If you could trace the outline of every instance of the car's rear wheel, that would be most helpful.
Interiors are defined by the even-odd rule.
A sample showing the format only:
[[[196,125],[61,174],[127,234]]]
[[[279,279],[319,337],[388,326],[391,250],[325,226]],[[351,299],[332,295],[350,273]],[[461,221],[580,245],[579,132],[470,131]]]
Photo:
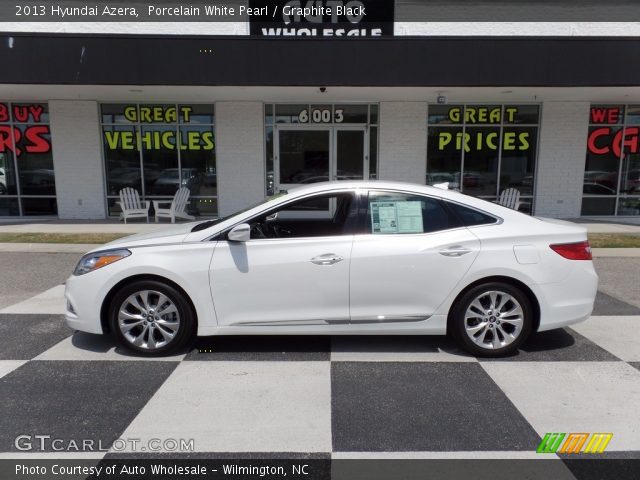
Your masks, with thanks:
[[[151,356],[165,354],[181,349],[192,339],[195,329],[195,318],[191,307],[184,294],[172,286],[158,281],[149,280],[135,282],[127,285],[117,292],[110,305],[109,316],[111,329],[121,344],[128,349],[140,354]]]
[[[493,357],[506,355],[512,353],[518,349],[528,337],[532,330],[534,310],[528,297],[518,288],[510,284],[498,282],[492,282],[476,286],[464,294],[453,307],[449,326],[454,337],[462,346],[467,351],[477,356]]]

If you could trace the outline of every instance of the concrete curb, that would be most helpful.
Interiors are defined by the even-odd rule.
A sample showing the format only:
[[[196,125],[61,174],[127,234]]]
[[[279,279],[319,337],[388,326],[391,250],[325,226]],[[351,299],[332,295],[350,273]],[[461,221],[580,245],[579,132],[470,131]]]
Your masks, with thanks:
[[[51,243],[0,243],[0,252],[23,253],[77,253],[82,254],[100,246],[100,244],[73,244]],[[594,258],[640,258],[640,248],[592,248]]]
[[[599,258],[604,258],[606,257],[611,258],[615,257],[628,258],[635,258],[640,257],[640,248],[593,248],[592,251],[594,257]]]

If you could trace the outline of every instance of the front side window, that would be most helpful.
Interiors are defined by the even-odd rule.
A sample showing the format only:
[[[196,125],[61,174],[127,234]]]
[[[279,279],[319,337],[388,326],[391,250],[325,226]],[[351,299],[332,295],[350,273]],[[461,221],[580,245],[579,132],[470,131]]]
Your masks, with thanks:
[[[333,236],[351,234],[356,219],[355,196],[351,193],[335,193],[337,194],[319,195],[289,203],[269,211],[250,221],[251,229],[251,239],[300,238]]]
[[[448,211],[440,200],[433,198],[419,195],[389,192],[369,192],[365,232],[373,234],[417,234],[434,232],[459,227],[460,223],[452,213]]]

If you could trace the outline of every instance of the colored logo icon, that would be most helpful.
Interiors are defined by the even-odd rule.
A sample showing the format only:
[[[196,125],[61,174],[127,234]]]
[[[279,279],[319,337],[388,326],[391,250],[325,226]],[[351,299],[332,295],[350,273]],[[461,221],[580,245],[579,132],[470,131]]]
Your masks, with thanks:
[[[612,433],[546,433],[536,451],[538,453],[558,453],[567,454],[590,453],[603,453],[608,445],[613,435]]]

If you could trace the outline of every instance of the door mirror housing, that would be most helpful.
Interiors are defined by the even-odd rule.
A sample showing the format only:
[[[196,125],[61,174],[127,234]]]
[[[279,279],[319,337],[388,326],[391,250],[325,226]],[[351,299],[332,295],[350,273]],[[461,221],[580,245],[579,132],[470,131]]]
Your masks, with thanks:
[[[243,223],[236,226],[230,230],[227,237],[229,241],[238,242],[246,242],[250,240],[251,226],[247,223]]]

